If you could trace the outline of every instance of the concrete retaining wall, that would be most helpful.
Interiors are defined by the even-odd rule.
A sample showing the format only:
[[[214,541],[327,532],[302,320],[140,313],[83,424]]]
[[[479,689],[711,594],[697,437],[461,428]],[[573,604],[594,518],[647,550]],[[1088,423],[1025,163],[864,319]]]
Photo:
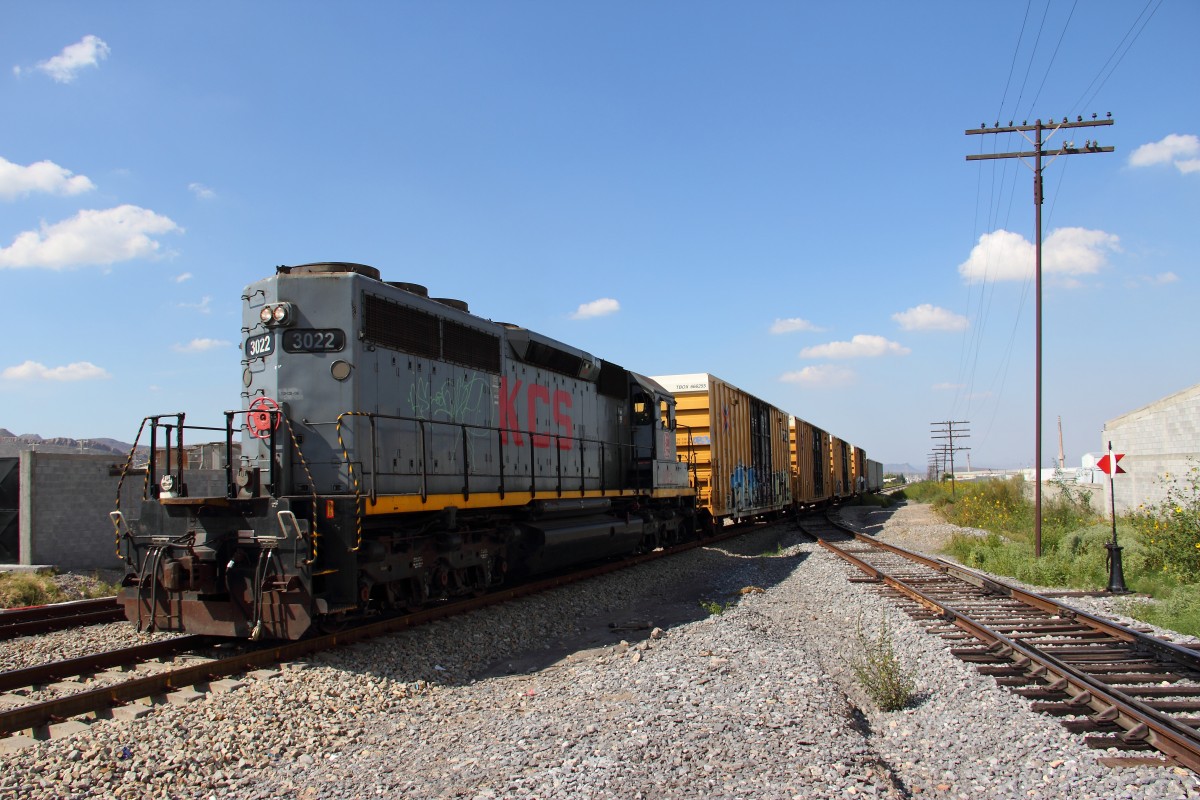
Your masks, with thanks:
[[[99,569],[123,569],[123,562],[117,554],[113,527],[107,514],[115,508],[122,460],[111,456],[50,453],[27,450],[20,453],[20,564],[53,566],[65,571],[87,571]],[[225,494],[226,474],[218,470],[187,471],[185,478],[192,495]],[[127,476],[121,488],[121,508],[129,519],[138,516],[144,481],[142,473]]]

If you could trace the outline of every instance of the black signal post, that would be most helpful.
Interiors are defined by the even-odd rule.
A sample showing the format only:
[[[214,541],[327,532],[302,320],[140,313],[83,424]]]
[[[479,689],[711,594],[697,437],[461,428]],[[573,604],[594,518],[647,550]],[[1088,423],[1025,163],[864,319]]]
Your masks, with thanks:
[[[1122,559],[1122,549],[1117,542],[1117,537],[1115,507],[1115,489],[1114,480],[1115,474],[1125,472],[1118,464],[1122,454],[1113,454],[1111,440],[1108,444],[1108,455],[1102,459],[1102,469],[1109,475],[1110,489],[1110,509],[1112,525],[1112,532],[1111,541],[1106,544],[1109,573],[1109,581],[1106,591],[1116,594],[1130,593],[1124,581]]]
[[[1051,163],[1057,156],[1113,152],[1113,146],[1101,147],[1097,141],[1089,139],[1082,148],[1076,147],[1074,142],[1066,142],[1057,150],[1044,150],[1048,140],[1061,130],[1112,125],[1111,113],[1099,120],[1094,113],[1090,121],[1078,116],[1073,123],[1065,117],[1060,122],[1036,120],[1034,124],[1000,126],[998,122],[991,128],[982,123],[979,128],[966,130],[965,135],[1018,133],[1033,145],[1034,150],[1002,153],[971,155],[965,156],[967,161],[1019,158],[1028,166],[1027,158],[1034,158],[1034,197],[1036,217],[1035,280],[1036,285],[1035,338],[1036,342],[1035,365],[1035,543],[1035,555],[1040,558],[1042,550],[1042,489],[1041,485],[1042,453],[1042,221],[1041,209],[1043,200],[1042,182],[1043,157],[1050,157]],[[1033,140],[1028,135],[1029,131],[1034,133]]]

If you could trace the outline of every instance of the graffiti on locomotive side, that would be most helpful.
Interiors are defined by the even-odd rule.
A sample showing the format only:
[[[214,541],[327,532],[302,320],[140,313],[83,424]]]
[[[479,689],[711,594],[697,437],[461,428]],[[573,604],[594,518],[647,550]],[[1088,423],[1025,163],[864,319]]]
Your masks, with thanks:
[[[409,390],[409,405],[412,416],[416,418],[465,426],[469,445],[473,451],[475,440],[488,438],[486,410],[491,406],[490,387],[489,382],[473,373],[460,379],[448,378],[435,390],[428,379],[419,378]],[[453,439],[447,441],[452,450],[457,452],[461,436],[455,427]],[[442,434],[448,432],[438,425],[434,433]]]
[[[500,380],[499,402],[501,438],[502,443],[523,446],[525,442],[525,432],[529,434],[530,444],[535,448],[550,448],[552,436],[557,440],[557,449],[572,450],[572,418],[570,413],[574,400],[570,393],[559,389],[553,390],[541,384],[531,383],[525,386],[523,381],[502,376]],[[539,430],[538,415],[539,408],[550,407],[555,430]],[[521,423],[521,405],[518,399],[524,385],[525,399],[524,407],[526,424]]]

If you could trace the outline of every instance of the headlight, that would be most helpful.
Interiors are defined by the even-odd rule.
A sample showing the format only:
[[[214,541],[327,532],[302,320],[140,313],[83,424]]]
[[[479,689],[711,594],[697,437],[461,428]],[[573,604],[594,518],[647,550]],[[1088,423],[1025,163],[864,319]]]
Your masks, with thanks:
[[[259,314],[260,321],[265,325],[276,326],[284,326],[292,324],[295,317],[294,307],[292,303],[288,302],[280,302],[280,303],[264,305]]]

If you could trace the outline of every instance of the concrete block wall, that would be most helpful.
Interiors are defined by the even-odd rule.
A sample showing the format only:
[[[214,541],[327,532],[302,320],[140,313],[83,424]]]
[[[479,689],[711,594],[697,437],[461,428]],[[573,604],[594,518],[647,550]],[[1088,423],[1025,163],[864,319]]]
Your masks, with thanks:
[[[116,506],[121,460],[110,455],[64,454],[27,450],[20,453],[20,564],[53,566],[65,571],[120,570],[125,566],[117,553],[113,528],[108,515]],[[220,470],[186,472],[185,479],[192,495],[224,494],[226,477]],[[145,476],[133,473],[121,485],[121,508],[128,518],[137,518]]]
[[[1101,455],[1106,454],[1111,440],[1113,453],[1125,453],[1119,465],[1127,472],[1115,476],[1112,483],[1117,514],[1135,509],[1140,505],[1150,506],[1165,499],[1169,482],[1177,484],[1192,468],[1200,467],[1200,384],[1107,422],[1101,435]],[[1101,474],[1104,497],[1104,511],[1110,508],[1108,477]]]

